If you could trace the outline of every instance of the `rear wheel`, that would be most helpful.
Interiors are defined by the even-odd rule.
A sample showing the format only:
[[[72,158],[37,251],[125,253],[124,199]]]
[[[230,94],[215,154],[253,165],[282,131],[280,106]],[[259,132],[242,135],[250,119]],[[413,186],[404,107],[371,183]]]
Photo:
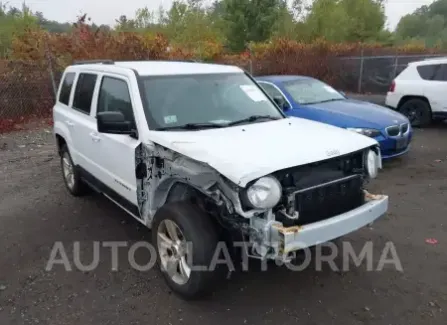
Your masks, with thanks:
[[[68,149],[67,145],[63,145],[60,152],[61,165],[64,182],[69,192],[74,196],[80,196],[84,195],[88,193],[88,187],[82,180],[77,169],[74,164]]]
[[[193,204],[186,202],[174,202],[167,204],[159,209],[154,218],[152,229],[152,241],[157,253],[157,262],[166,282],[173,292],[186,299],[198,298],[213,291],[218,272],[211,270],[200,270],[196,267],[209,267],[215,254],[218,242],[218,234],[210,216],[206,214]]]
[[[407,101],[399,107],[399,111],[409,119],[412,126],[415,127],[424,127],[429,125],[432,121],[431,110],[430,105],[424,100],[418,98],[414,98]]]

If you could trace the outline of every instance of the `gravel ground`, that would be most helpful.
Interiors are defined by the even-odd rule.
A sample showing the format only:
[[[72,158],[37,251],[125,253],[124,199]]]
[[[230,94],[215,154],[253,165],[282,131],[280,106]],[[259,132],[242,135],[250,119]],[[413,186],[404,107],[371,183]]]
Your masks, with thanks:
[[[107,200],[97,195],[80,199],[71,197],[64,187],[50,130],[27,131],[0,137],[0,248],[0,324],[62,324],[66,325],[147,324],[294,324],[298,322],[309,324],[373,324],[377,325],[404,324],[446,324],[447,300],[447,223],[446,219],[447,163],[447,126],[437,126],[423,130],[417,130],[411,151],[406,157],[387,163],[380,176],[370,187],[376,193],[387,193],[390,197],[389,213],[372,226],[360,230],[345,237],[358,253],[367,240],[374,243],[373,267],[377,266],[383,249],[388,242],[393,242],[404,272],[399,271],[392,265],[386,265],[382,271],[367,271],[364,264],[343,272],[335,272],[326,267],[318,271],[313,263],[302,272],[293,272],[285,268],[270,268],[268,272],[260,272],[257,268],[249,272],[235,272],[229,280],[222,283],[220,290],[206,301],[185,302],[169,292],[159,273],[154,270],[139,272],[129,265],[126,248],[120,248],[118,271],[111,271],[111,248],[100,248],[100,264],[95,270],[85,273],[74,268],[68,273],[62,265],[55,265],[51,271],[46,271],[45,267],[55,242],[63,242],[71,262],[73,242],[80,241],[82,263],[87,264],[92,261],[94,241],[126,241],[130,244],[136,241],[149,239],[150,233]],[[147,261],[147,254],[142,250],[136,253],[140,265]],[[426,242],[430,238],[438,240]]]

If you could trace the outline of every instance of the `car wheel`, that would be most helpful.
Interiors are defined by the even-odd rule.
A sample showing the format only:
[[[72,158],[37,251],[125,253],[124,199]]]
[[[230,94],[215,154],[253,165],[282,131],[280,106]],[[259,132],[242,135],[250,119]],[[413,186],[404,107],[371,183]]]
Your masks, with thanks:
[[[165,205],[158,210],[154,217],[152,229],[152,241],[157,253],[157,263],[168,285],[173,292],[186,299],[196,299],[212,292],[216,282],[216,278],[219,273],[215,270],[201,270],[200,267],[209,267],[217,248],[218,236],[215,226],[210,216],[191,203],[185,202],[173,202]]]
[[[409,119],[412,126],[415,127],[424,127],[429,125],[432,121],[431,110],[430,106],[425,100],[414,98],[416,99],[411,99],[405,102],[398,110]]]
[[[74,196],[80,196],[84,195],[88,193],[88,187],[82,180],[80,176],[78,171],[73,163],[71,156],[68,149],[67,145],[64,145],[61,149],[60,154],[62,173],[65,185],[70,193]]]

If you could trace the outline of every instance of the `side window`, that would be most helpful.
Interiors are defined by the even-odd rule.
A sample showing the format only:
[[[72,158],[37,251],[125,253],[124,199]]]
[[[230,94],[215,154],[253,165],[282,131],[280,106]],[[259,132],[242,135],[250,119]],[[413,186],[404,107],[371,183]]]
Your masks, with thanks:
[[[87,114],[90,114],[92,100],[97,78],[97,74],[80,73],[77,83],[74,96],[73,103],[73,108],[81,111]]]
[[[421,78],[425,80],[434,80],[435,77],[437,73],[440,69],[441,65],[422,65],[417,67],[417,70]]]
[[[63,104],[68,105],[73,84],[74,83],[75,73],[71,72],[65,74],[64,78],[62,81],[61,88],[58,101]]]
[[[279,97],[284,98],[280,91],[273,86],[269,84],[260,82],[260,86],[264,89],[271,98]]]
[[[433,80],[438,81],[447,81],[447,64],[441,64],[438,69],[437,69],[435,74]]]
[[[130,94],[127,82],[123,80],[111,77],[105,76],[102,81],[100,89],[98,103],[97,112],[117,111],[122,112],[125,117],[127,121],[135,122],[134,117]]]

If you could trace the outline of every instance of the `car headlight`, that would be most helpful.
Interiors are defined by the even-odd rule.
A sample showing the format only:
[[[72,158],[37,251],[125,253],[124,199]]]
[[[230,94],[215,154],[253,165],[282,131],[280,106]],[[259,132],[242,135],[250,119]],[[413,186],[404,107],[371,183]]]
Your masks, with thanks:
[[[380,164],[379,159],[380,159],[377,153],[373,150],[369,150],[366,154],[365,165],[367,173],[369,178],[375,178],[377,177]]]
[[[249,204],[255,208],[264,209],[269,209],[274,207],[278,203],[281,198],[282,192],[282,188],[280,183],[275,177],[271,176],[267,176],[259,179],[252,185],[247,189],[246,193],[246,197]]]
[[[366,136],[371,137],[376,137],[380,135],[382,135],[381,134],[380,130],[367,128],[348,128],[346,129]]]

